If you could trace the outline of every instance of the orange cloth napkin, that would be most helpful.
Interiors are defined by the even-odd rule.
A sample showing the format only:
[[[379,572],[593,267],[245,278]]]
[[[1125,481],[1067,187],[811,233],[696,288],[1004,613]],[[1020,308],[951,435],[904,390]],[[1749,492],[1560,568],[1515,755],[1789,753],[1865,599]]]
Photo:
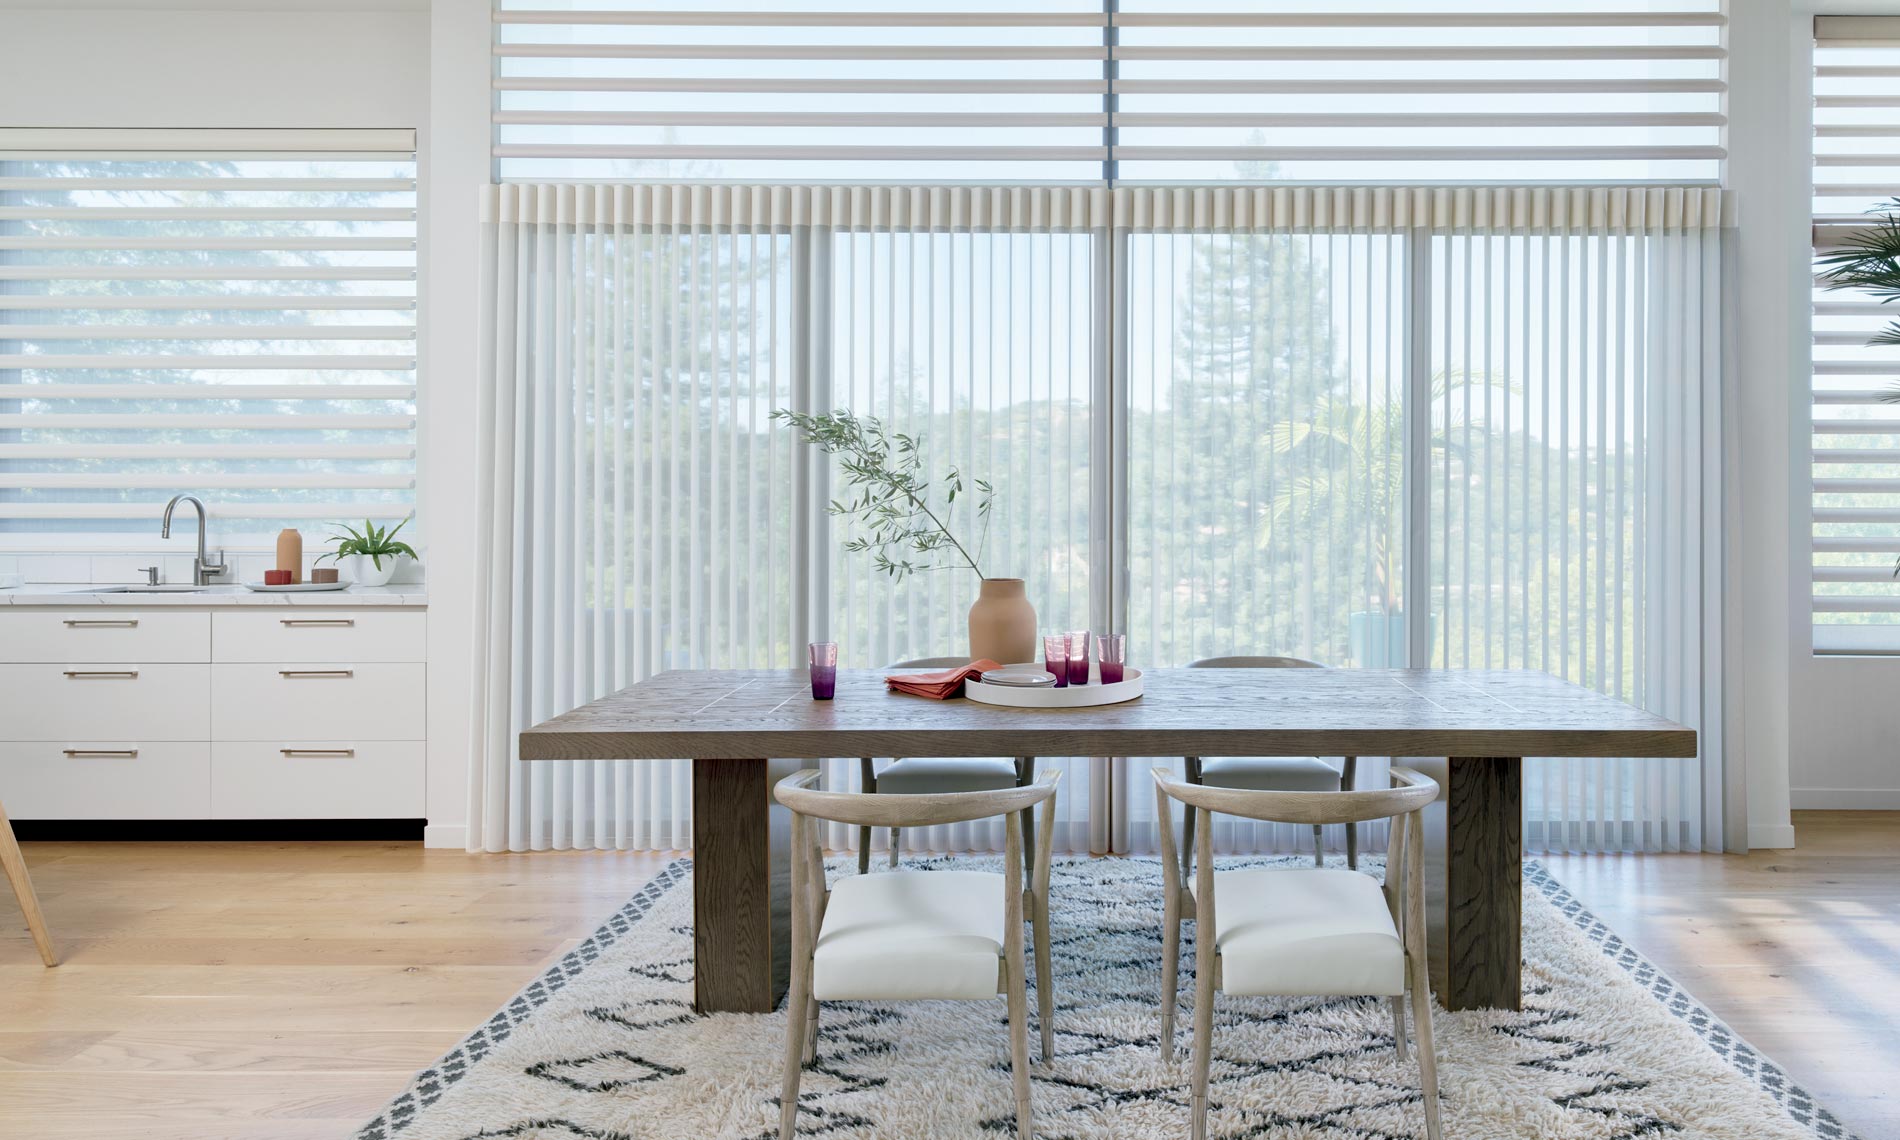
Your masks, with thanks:
[[[964,666],[941,671],[887,676],[886,683],[889,690],[940,700],[961,696],[964,681],[985,671],[1001,668],[997,662],[982,658]]]

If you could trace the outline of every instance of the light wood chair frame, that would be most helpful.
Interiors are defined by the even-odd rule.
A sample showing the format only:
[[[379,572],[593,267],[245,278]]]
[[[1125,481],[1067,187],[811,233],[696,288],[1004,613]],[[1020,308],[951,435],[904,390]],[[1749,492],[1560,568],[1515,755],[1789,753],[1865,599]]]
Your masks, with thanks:
[[[24,917],[27,927],[44,965],[49,968],[58,965],[57,952],[48,930],[22,854],[18,846],[9,817],[0,804],[0,867],[9,883]]]
[[[999,962],[998,991],[1007,1001],[1012,1070],[1020,1140],[1033,1136],[1027,1029],[1027,996],[1024,930],[1025,912],[1033,931],[1042,1060],[1046,1063],[1054,1052],[1054,992],[1048,903],[1055,797],[1061,770],[1050,770],[1030,786],[970,792],[885,795],[820,790],[820,771],[808,768],[779,781],[774,796],[792,812],[792,953],[781,1100],[781,1140],[794,1138],[802,1066],[815,1060],[820,1003],[812,992],[815,951],[831,892],[826,880],[822,834],[824,821],[871,828],[932,826],[1005,816],[1006,840],[1004,860],[1004,945]],[[1028,870],[1030,886],[1024,890],[1025,858],[1024,816],[1041,807],[1043,827]]]
[[[1208,658],[1192,662],[1188,668],[1290,668],[1323,669],[1328,667],[1321,663],[1305,659],[1281,656],[1257,656],[1241,655]],[[1358,830],[1356,825],[1348,824],[1345,829],[1346,851],[1348,867],[1356,870],[1358,854]],[[1356,756],[1344,756],[1341,774],[1341,791],[1352,791],[1356,786]],[[1182,851],[1184,857],[1190,857],[1195,848],[1195,813],[1189,812],[1184,820]],[[1187,782],[1199,785],[1203,779],[1203,756],[1183,756]],[[1314,825],[1315,866],[1324,866],[1324,841],[1322,825]]]
[[[1429,1140],[1441,1140],[1441,1124],[1431,1020],[1431,999],[1424,926],[1423,861],[1423,810],[1439,796],[1436,782],[1413,769],[1394,766],[1390,790],[1326,792],[1282,792],[1218,788],[1189,784],[1161,767],[1153,770],[1164,877],[1164,947],[1160,1046],[1163,1059],[1172,1059],[1178,994],[1179,950],[1181,924],[1191,916],[1197,923],[1190,1132],[1194,1140],[1205,1140],[1215,994],[1220,986],[1220,960],[1216,943],[1215,874],[1211,835],[1213,814],[1220,813],[1269,822],[1326,824],[1391,819],[1391,833],[1383,894],[1403,948],[1406,976],[1418,1040],[1417,1052]],[[1174,851],[1171,801],[1179,800],[1191,817],[1201,816],[1195,855],[1195,890],[1189,892],[1185,867]],[[1391,997],[1395,1047],[1401,1060],[1407,1056],[1404,996]]]
[[[894,663],[888,669],[940,669],[955,668],[969,663],[969,658],[944,657],[915,659]],[[1029,787],[1037,780],[1037,761],[1035,757],[1016,757],[1016,787]],[[869,873],[873,827],[867,825],[859,827],[858,868],[860,873]],[[877,774],[873,757],[860,757],[860,783],[866,793],[877,793]],[[894,869],[900,865],[901,827],[893,827],[889,829],[888,866]],[[1033,851],[1036,847],[1034,809],[1025,809],[1022,813],[1025,849]],[[903,758],[893,757],[893,762]]]

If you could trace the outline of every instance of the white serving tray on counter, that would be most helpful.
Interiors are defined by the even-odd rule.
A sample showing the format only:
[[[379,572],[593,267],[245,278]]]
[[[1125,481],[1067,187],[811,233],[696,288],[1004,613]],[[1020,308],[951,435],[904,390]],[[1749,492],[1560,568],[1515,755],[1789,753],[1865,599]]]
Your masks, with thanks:
[[[306,582],[283,584],[271,584],[244,582],[243,586],[248,590],[259,593],[279,593],[334,592],[346,589],[350,586],[351,582],[320,583]]]
[[[1123,681],[1112,684],[1100,684],[1097,664],[1092,662],[1089,685],[1057,688],[1053,686],[1029,687],[1018,685],[985,684],[973,678],[964,683],[964,697],[982,703],[1002,706],[1035,708],[1067,708],[1097,706],[1125,702],[1143,694],[1143,672],[1132,666],[1126,668]]]

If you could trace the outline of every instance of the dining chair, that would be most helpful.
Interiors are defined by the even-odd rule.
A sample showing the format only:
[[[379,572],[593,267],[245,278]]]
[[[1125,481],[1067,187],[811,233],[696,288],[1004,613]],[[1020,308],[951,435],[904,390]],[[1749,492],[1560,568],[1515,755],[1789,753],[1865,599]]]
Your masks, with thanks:
[[[1025,906],[1033,930],[1042,1061],[1048,1062],[1054,1049],[1053,996],[1048,899],[1054,798],[1061,771],[1053,770],[1028,787],[897,796],[821,790],[819,771],[810,768],[779,781],[774,794],[792,813],[792,953],[782,1090],[780,1140],[794,1137],[802,1066],[815,1060],[820,1001],[983,1000],[1005,997],[1019,1138],[1032,1138],[1023,929]],[[930,826],[998,817],[1005,817],[1005,856],[1002,874],[965,870],[907,871],[846,876],[827,889],[820,822],[881,826]],[[1039,806],[1044,814],[1042,839],[1034,850],[1030,890],[1023,890],[1026,845],[1021,817]]]
[[[26,865],[3,805],[0,805],[0,868],[9,882],[23,914],[27,927],[45,966],[52,967],[58,965],[58,958],[30,879]]]
[[[1358,995],[1390,998],[1396,1048],[1401,1061],[1407,1056],[1404,998],[1410,990],[1428,1140],[1441,1140],[1441,1130],[1424,925],[1423,876],[1423,809],[1437,798],[1438,784],[1414,770],[1394,766],[1390,790],[1289,792],[1221,788],[1189,784],[1163,768],[1154,770],[1164,878],[1164,947],[1160,1046],[1163,1059],[1172,1059],[1181,922],[1191,916],[1197,923],[1191,1101],[1191,1136],[1205,1140],[1215,994],[1290,996]],[[1384,885],[1353,870],[1301,866],[1215,870],[1211,836],[1213,813],[1273,822],[1346,824],[1390,818],[1391,834]],[[1171,801],[1181,801],[1190,817],[1201,816],[1191,881],[1173,849]]]
[[[1351,791],[1355,785],[1357,757],[1345,756],[1340,770],[1315,757],[1228,757],[1211,759],[1189,756],[1184,758],[1188,783],[1240,789],[1283,791]],[[1299,658],[1276,656],[1221,656],[1194,661],[1187,668],[1287,668],[1324,669],[1323,664]],[[1356,826],[1347,825],[1345,838],[1348,867],[1357,868],[1358,838]],[[1194,816],[1190,813],[1184,822],[1182,849],[1185,858],[1194,848]],[[1323,827],[1316,825],[1312,828],[1315,845],[1315,866],[1324,866]]]
[[[934,794],[989,790],[1028,786],[1036,779],[1035,757],[1001,758],[896,758],[879,773],[871,757],[861,757],[860,778],[864,791],[891,794]],[[969,656],[913,659],[896,663],[887,671],[957,668],[971,663]],[[872,828],[865,826],[859,829],[858,861],[860,873],[869,871]],[[889,836],[888,864],[895,869],[900,863],[900,828],[892,827]],[[1026,846],[1032,849],[1036,845],[1033,812],[1023,812]]]

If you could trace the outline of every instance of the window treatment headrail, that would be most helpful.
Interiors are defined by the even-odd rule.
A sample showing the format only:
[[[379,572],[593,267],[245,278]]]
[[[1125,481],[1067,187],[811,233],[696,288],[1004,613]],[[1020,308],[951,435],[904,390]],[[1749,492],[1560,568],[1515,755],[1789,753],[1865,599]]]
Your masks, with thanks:
[[[800,227],[843,228],[867,232],[915,231],[1072,232],[1106,229],[1141,232],[1301,231],[1602,234],[1720,229],[1737,224],[1734,192],[1710,187],[1007,187],[512,183],[483,187],[483,220],[508,224],[531,224],[788,231]]]

